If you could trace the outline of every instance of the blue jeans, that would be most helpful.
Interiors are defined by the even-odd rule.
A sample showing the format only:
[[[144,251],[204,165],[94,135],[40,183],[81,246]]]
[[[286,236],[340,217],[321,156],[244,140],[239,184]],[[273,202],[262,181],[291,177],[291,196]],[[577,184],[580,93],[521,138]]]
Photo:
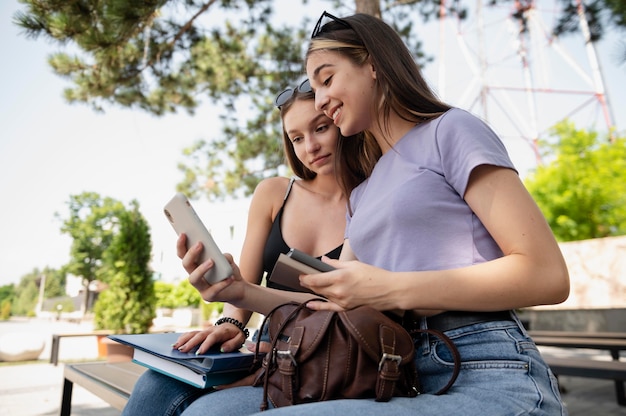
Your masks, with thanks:
[[[453,360],[444,343],[428,335],[420,336],[416,341],[416,362],[423,393],[414,398],[392,398],[390,402],[382,403],[369,399],[328,401],[274,409],[259,414],[259,406],[262,400],[262,387],[239,387],[183,399],[184,405],[182,416],[214,415],[218,416],[265,415],[284,416],[320,414],[329,415],[392,415],[396,416],[476,414],[485,415],[567,415],[566,410],[560,398],[557,381],[541,357],[536,347],[517,320],[488,322],[463,327],[446,332],[458,348],[462,359],[462,367],[458,378],[453,387],[444,395],[436,396],[432,394],[446,384],[451,374]],[[127,413],[125,408],[124,414],[178,414],[163,411],[167,407],[153,406],[162,402],[160,395],[166,388],[162,386],[148,395],[138,413]],[[172,379],[167,384],[172,386],[183,384]],[[166,395],[173,394],[168,388]],[[187,391],[192,387],[182,389]]]
[[[192,403],[201,396],[214,392],[214,389],[200,389],[155,371],[151,370],[146,370],[138,380],[134,388],[130,398],[122,413],[123,416],[151,415],[178,416]],[[261,337],[261,341],[269,342],[269,325],[266,325],[262,333],[257,330],[253,336],[252,340],[256,341],[257,337]]]

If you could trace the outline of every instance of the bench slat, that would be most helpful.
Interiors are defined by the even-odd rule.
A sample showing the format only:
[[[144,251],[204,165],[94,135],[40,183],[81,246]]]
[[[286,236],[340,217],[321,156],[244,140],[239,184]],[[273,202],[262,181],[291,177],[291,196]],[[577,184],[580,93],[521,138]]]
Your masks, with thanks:
[[[113,331],[107,330],[96,330],[96,331],[76,333],[73,332],[69,333],[58,333],[52,334],[52,338],[50,359],[50,363],[56,366],[58,363],[58,358],[60,346],[60,342],[62,338],[71,337],[103,336],[109,335],[113,334]]]
[[[66,365],[64,369],[64,390],[62,398],[61,413],[62,416],[69,416],[71,408],[71,401],[72,385],[74,382],[102,399],[115,408],[121,411],[125,406],[137,380],[146,369],[146,368],[132,362],[109,363],[105,362],[97,362],[95,363],[86,363]]]
[[[614,360],[612,361],[601,361],[588,359],[572,358],[563,358],[543,355],[545,360],[552,370],[555,375],[597,378],[614,380],[617,403],[621,406],[626,406],[626,392],[624,384],[626,380],[626,362]]]
[[[603,338],[622,339],[626,339],[626,332],[600,332],[578,331],[547,330],[530,330],[528,332],[531,337],[559,337],[582,338]]]
[[[545,360],[555,374],[560,375],[578,376],[595,378],[599,378],[626,381],[626,362],[616,361],[603,361],[587,359],[550,357],[548,355]]]
[[[124,363],[88,363],[80,365],[80,371],[85,374],[122,392],[130,394],[136,381],[147,368],[131,362]]]
[[[552,346],[564,348],[581,348],[613,350],[626,350],[626,339],[593,338],[579,337],[558,337],[534,336],[532,338],[537,345]]]

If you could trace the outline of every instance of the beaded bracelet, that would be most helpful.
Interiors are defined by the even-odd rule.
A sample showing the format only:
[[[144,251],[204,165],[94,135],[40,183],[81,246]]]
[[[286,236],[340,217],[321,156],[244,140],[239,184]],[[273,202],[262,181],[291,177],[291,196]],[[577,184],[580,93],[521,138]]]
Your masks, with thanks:
[[[243,324],[243,323],[236,319],[229,317],[223,317],[216,321],[214,325],[216,326],[220,325],[224,323],[229,323],[234,325],[241,330],[244,335],[245,339],[248,339],[249,335],[249,331],[248,330]]]

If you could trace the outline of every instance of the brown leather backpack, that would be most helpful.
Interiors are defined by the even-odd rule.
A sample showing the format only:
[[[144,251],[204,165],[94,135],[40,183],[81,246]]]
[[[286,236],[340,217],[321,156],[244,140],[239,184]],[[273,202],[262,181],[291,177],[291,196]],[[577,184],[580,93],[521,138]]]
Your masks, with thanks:
[[[306,308],[304,304],[288,303],[279,306],[267,315],[262,325],[262,330],[269,317],[269,333],[271,341],[271,349],[263,359],[262,367],[257,373],[254,385],[263,385],[264,391],[261,411],[267,408],[269,399],[276,408],[296,404],[346,398],[374,398],[378,401],[389,401],[393,396],[414,397],[419,393],[420,387],[414,360],[415,349],[411,335],[400,325],[382,313],[370,307],[364,306],[342,312],[324,311],[314,311]],[[459,371],[460,359],[458,352],[448,337],[439,331],[427,330],[417,331],[433,333],[442,338],[453,352],[455,359],[455,371],[449,383],[436,394],[444,393],[453,383]]]

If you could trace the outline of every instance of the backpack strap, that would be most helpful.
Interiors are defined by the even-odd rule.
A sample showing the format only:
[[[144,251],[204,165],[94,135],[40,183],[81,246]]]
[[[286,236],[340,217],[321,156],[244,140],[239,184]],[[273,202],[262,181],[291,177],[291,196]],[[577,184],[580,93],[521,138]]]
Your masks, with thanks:
[[[396,334],[394,330],[390,327],[380,325],[380,343],[382,352],[382,356],[378,366],[378,374],[376,386],[376,401],[387,402],[392,398],[396,384],[400,377],[400,365],[402,361],[402,356],[397,354],[395,346],[397,345]]]
[[[460,354],[458,350],[451,339],[441,331],[433,329],[414,329],[409,331],[410,335],[426,333],[433,335],[442,340],[446,345],[452,354],[454,362],[454,366],[453,373],[447,384],[445,386],[435,393],[435,395],[439,395],[443,394],[450,389],[456,380],[459,374],[461,365],[461,359]]]

